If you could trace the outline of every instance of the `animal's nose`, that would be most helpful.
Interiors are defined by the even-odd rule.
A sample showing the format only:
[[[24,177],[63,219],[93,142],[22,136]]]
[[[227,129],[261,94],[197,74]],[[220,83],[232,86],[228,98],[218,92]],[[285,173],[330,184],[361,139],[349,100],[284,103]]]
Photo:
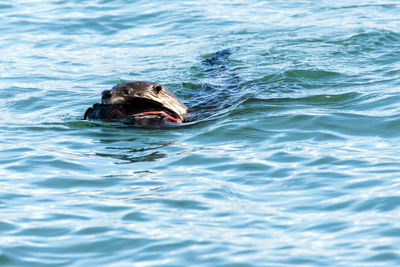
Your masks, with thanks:
[[[112,95],[111,90],[106,90],[102,92],[102,98],[104,99],[111,98]]]

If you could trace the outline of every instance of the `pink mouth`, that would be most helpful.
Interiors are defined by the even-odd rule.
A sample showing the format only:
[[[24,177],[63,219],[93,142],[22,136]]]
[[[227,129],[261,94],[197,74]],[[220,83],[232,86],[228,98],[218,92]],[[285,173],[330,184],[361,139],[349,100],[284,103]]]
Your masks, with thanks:
[[[163,115],[170,120],[174,122],[181,123],[182,123],[182,120],[178,118],[176,118],[170,115],[164,111],[150,111],[146,112],[137,113],[134,115],[138,115],[153,114],[159,114]]]

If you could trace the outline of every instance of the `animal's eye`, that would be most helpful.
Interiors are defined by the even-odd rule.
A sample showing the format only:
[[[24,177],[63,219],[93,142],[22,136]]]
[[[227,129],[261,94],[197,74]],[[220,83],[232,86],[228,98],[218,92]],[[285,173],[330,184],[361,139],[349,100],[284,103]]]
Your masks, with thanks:
[[[162,86],[160,85],[155,85],[153,89],[154,89],[154,92],[158,94],[162,89]]]

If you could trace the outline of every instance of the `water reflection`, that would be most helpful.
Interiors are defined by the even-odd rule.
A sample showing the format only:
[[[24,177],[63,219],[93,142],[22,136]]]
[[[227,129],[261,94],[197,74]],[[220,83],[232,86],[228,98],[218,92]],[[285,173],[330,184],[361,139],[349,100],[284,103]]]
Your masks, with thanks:
[[[103,157],[116,159],[124,161],[125,162],[116,162],[116,164],[124,164],[140,162],[146,162],[153,161],[166,157],[166,154],[157,152],[153,152],[144,156],[133,156],[129,154],[121,154],[101,153],[96,153],[97,156]]]
[[[118,161],[114,164],[127,164],[141,162],[149,162],[158,160],[167,157],[166,153],[161,152],[159,151],[167,146],[171,145],[171,142],[166,142],[161,144],[160,143],[148,144],[147,146],[135,148],[129,147],[121,147],[113,146],[105,147],[105,149],[110,151],[109,153],[99,152],[95,153],[95,155],[100,157],[107,158],[117,159]],[[108,144],[115,141],[107,140],[102,139],[101,142]]]

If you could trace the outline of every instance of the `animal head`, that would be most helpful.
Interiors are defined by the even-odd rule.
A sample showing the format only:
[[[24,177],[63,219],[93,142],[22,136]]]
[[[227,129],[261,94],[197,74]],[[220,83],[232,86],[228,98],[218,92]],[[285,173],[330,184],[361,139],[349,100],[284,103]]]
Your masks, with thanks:
[[[138,81],[115,85],[111,90],[106,90],[102,92],[102,104],[122,104],[133,105],[140,102],[147,101],[159,106],[161,110],[165,110],[169,113],[172,113],[172,115],[177,115],[181,120],[187,113],[187,107],[170,91],[164,86],[153,82]]]

